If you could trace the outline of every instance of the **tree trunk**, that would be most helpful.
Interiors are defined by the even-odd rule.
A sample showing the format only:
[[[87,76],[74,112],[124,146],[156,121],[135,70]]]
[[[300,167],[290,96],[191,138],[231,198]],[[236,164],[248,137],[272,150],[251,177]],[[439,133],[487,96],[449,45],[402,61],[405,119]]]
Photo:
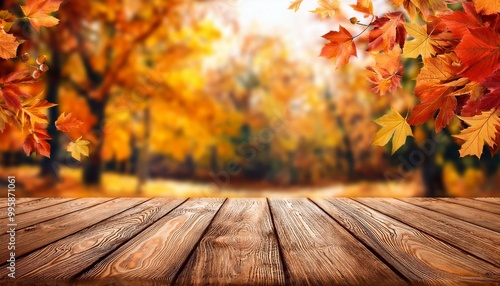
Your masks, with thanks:
[[[137,170],[138,180],[136,191],[136,195],[142,195],[142,187],[148,179],[149,175],[149,149],[150,127],[150,117],[151,119],[150,113],[150,109],[148,105],[144,111],[144,124],[145,130],[142,145],[140,150],[139,159]]]
[[[57,161],[58,154],[60,150],[59,133],[56,129],[55,122],[57,120],[59,112],[58,106],[54,106],[48,110],[48,115],[49,123],[47,129],[48,132],[52,138],[50,141],[51,154],[50,158],[43,157],[41,164],[41,167],[39,175],[55,181],[59,179],[59,169]],[[61,64],[59,55],[55,52],[53,52],[49,71],[47,72],[48,80],[48,88],[46,98],[47,101],[52,102],[58,102],[58,94],[60,82],[61,70]]]
[[[83,170],[83,182],[87,185],[93,186],[94,185],[98,185],[101,183],[102,163],[101,152],[103,144],[104,137],[104,125],[106,100],[97,100],[87,97],[87,101],[89,105],[91,111],[93,115],[97,118],[97,122],[93,127],[93,131],[97,138],[96,145],[92,148],[90,153],[89,158],[84,165]]]

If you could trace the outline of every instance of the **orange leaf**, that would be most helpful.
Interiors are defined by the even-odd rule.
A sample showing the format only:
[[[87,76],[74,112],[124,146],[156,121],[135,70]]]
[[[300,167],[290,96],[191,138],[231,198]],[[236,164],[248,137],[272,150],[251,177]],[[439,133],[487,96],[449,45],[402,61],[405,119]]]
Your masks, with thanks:
[[[20,97],[9,89],[10,90],[6,90],[0,89],[0,95],[2,95],[5,102],[7,106],[16,111],[21,109],[21,101]]]
[[[404,27],[404,20],[402,12],[395,12],[393,13],[386,14],[382,17],[378,18],[374,21],[372,25],[374,28],[369,35],[368,51],[377,51],[382,50],[386,52],[392,50],[397,42],[402,49],[405,43],[406,35],[406,31]]]
[[[478,82],[482,82],[487,77],[496,71],[500,66],[500,34],[489,28],[472,28],[463,38],[460,44],[456,47],[455,51],[461,60],[463,64],[467,67],[462,74],[472,80]]]
[[[58,10],[62,0],[26,0],[26,6],[20,6],[24,14],[29,20],[32,26],[38,31],[40,30],[40,27],[51,27],[57,25],[59,21],[56,17],[48,15]]]
[[[371,15],[373,14],[373,4],[371,0],[357,0],[357,2],[355,5],[351,4],[350,6],[356,11],[360,11],[359,12]]]
[[[357,56],[356,49],[352,36],[344,27],[340,26],[338,31],[331,31],[322,37],[330,41],[329,43],[325,44],[321,52],[320,56],[324,57],[328,59],[335,59],[335,67],[336,69],[346,64],[349,60],[350,56]]]
[[[27,156],[34,152],[43,156],[50,158],[50,144],[46,141],[51,139],[51,138],[43,126],[39,124],[37,124],[34,131],[26,137],[23,144],[23,148]]]
[[[293,10],[296,12],[300,7],[300,6],[303,1],[304,0],[296,0],[292,2],[288,8],[288,9]]]
[[[79,128],[83,123],[83,122],[74,117],[70,112],[66,117],[64,111],[58,118],[55,123],[57,130],[64,132],[70,132],[71,129]]]
[[[482,14],[489,15],[493,14],[500,13],[500,1],[496,0],[474,0],[475,5],[476,9],[477,12]]]
[[[16,56],[16,52],[19,45],[19,44],[16,40],[16,39],[13,35],[5,33],[2,28],[1,30],[0,28],[0,58],[6,59],[15,58]]]
[[[392,92],[401,86],[401,79],[404,69],[404,68],[401,62],[401,49],[398,47],[387,53],[378,53],[372,55],[375,60],[375,65],[373,66],[367,67],[367,71],[368,79],[370,82],[372,91],[381,95],[383,95],[388,91]]]

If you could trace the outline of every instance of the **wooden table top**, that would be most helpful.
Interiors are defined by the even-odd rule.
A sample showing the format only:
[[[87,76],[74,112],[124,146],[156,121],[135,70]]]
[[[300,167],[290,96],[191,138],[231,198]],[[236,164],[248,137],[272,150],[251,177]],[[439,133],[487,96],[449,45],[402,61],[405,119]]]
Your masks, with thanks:
[[[16,200],[15,279],[8,277],[7,260],[11,251],[6,248],[10,237],[7,231],[7,199],[1,199],[2,231],[0,235],[0,285],[204,285],[208,284],[255,285],[345,285],[471,284],[500,285],[500,198],[449,198],[437,199],[415,198],[404,199],[384,198],[343,198],[329,199],[201,198],[183,199],[161,198],[25,198]]]

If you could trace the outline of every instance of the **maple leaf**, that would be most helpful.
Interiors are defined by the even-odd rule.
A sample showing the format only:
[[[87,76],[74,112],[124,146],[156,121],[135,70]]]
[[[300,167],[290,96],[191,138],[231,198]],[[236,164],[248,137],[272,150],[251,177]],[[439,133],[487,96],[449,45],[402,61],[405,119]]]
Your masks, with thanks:
[[[479,100],[478,108],[482,110],[489,110],[493,108],[500,108],[500,70],[498,70],[485,80],[482,85],[488,89],[488,93],[487,93]]]
[[[55,123],[57,130],[64,132],[70,132],[71,129],[79,128],[83,123],[83,122],[74,117],[70,112],[66,117],[64,111],[58,118],[55,122]]]
[[[387,114],[374,121],[378,124],[382,126],[382,127],[377,133],[372,144],[373,145],[381,146],[385,146],[390,140],[392,137],[392,154],[394,154],[400,147],[404,145],[408,136],[413,136],[413,134],[410,126],[402,116],[395,110],[391,107],[391,111]]]
[[[2,28],[1,30],[0,28],[0,58],[6,59],[15,58],[16,56],[16,52],[19,45],[19,44],[16,40],[16,39],[13,35],[5,33]]]
[[[0,89],[0,93],[5,101],[6,105],[14,110],[18,110],[21,109],[21,100],[19,96],[14,93],[10,90],[6,90]]]
[[[440,17],[447,26],[450,31],[454,37],[459,38],[463,38],[463,36],[469,32],[469,28],[481,27],[482,25],[481,20],[475,12],[471,12],[474,8],[468,5],[472,3],[463,3],[464,11],[453,11],[453,13],[446,15],[440,15]]]
[[[497,129],[500,125],[500,120],[496,110],[489,111],[486,111],[478,115],[471,117],[458,117],[470,126],[469,127],[461,131],[459,135],[454,135],[454,137],[461,139],[465,141],[459,150],[461,158],[467,155],[474,155],[480,158],[482,153],[483,147],[485,143],[492,147],[495,145],[495,141]]]
[[[336,69],[346,64],[349,60],[350,56],[357,56],[356,47],[353,41],[352,35],[343,27],[339,25],[339,31],[331,31],[322,37],[330,41],[323,47],[320,55],[328,59],[335,59],[335,67]]]
[[[38,31],[40,30],[40,27],[51,27],[57,25],[59,21],[58,19],[50,15],[49,14],[54,12],[58,10],[62,0],[27,0],[25,6],[20,6],[24,14],[29,20],[32,26]]]
[[[71,156],[75,159],[79,161],[81,161],[81,155],[87,156],[88,158],[89,154],[89,148],[87,145],[91,144],[90,143],[89,141],[80,139],[83,137],[79,137],[76,141],[72,142],[69,143],[67,150],[69,152],[71,152]]]
[[[463,71],[462,75],[476,82],[481,82],[500,67],[500,34],[488,28],[484,27],[482,28],[470,28],[468,33],[464,36],[462,40],[455,49],[456,54],[457,54],[462,62],[467,68]]]
[[[41,100],[37,98],[32,98],[32,99],[25,101],[22,106],[19,117],[21,118],[21,126],[24,126],[27,121],[29,123],[32,130],[35,129],[35,124],[45,124],[49,121],[45,114],[45,110],[56,105],[45,100]]]
[[[488,15],[499,13],[500,13],[500,1],[496,0],[473,0],[477,13]]]
[[[383,95],[388,91],[392,92],[401,86],[401,79],[404,69],[401,63],[401,48],[396,48],[391,51],[387,53],[378,53],[372,55],[375,60],[375,64],[373,66],[367,67],[367,72],[368,78],[371,84],[371,88],[373,92]]]
[[[373,13],[373,4],[371,0],[357,0],[357,2],[358,3],[349,5],[356,11],[367,14],[372,15]]]
[[[296,0],[292,2],[288,8],[288,9],[292,10],[296,11],[295,12],[299,10],[301,3],[302,5],[303,0]]]
[[[408,34],[414,39],[410,40],[406,40],[403,50],[403,56],[407,58],[416,58],[420,55],[425,58],[435,55],[436,53],[434,46],[438,46],[438,43],[429,36],[427,32],[427,25],[420,26],[416,24],[412,23],[405,23],[404,25]]]
[[[321,18],[334,17],[336,13],[340,11],[340,4],[339,0],[318,0],[319,7],[312,11],[312,12],[321,16]]]
[[[382,50],[386,52],[392,50],[397,42],[402,49],[404,45],[406,37],[406,31],[404,27],[404,20],[402,12],[395,12],[386,14],[382,17],[377,18],[371,25],[375,28],[369,32],[369,36],[368,51],[375,51]]]
[[[36,124],[36,125],[32,133],[29,134],[25,139],[23,144],[23,148],[27,156],[34,152],[43,156],[50,158],[50,144],[46,141],[51,139],[51,138],[45,129],[42,124]]]
[[[450,53],[431,58],[423,58],[424,65],[416,79],[415,93],[422,101],[413,109],[408,121],[412,125],[420,124],[434,117],[434,116],[439,109],[436,119],[436,132],[441,131],[444,127],[448,125],[452,118],[455,114],[455,110],[457,106],[457,100],[453,92],[468,83],[467,79],[460,78],[457,74],[461,71],[462,67],[459,64],[459,58],[454,54]]]
[[[16,17],[12,14],[10,13],[6,10],[0,10],[0,30],[3,29],[3,31],[8,32],[9,32],[15,21]]]

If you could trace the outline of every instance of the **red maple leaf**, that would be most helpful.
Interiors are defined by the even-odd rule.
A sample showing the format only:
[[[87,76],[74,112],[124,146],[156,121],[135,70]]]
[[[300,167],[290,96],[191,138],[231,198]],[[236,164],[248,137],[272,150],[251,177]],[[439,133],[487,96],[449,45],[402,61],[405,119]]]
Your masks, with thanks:
[[[375,28],[371,30],[369,36],[368,51],[377,51],[382,50],[386,52],[392,50],[396,42],[403,49],[406,37],[406,31],[404,27],[404,20],[402,11],[385,14],[385,15],[376,19],[371,25]]]
[[[334,59],[335,63],[335,68],[337,69],[348,63],[350,56],[357,56],[356,47],[353,41],[353,37],[344,27],[340,26],[338,31],[331,31],[322,37],[330,41],[329,43],[325,44],[321,52],[320,56],[324,57],[328,59]]]
[[[24,151],[28,157],[32,152],[34,152],[43,156],[50,158],[50,144],[46,141],[51,139],[50,135],[49,135],[44,127],[40,124],[36,124],[35,129],[32,133],[27,136],[24,141],[23,146]]]
[[[464,76],[476,82],[481,82],[490,75],[500,68],[500,34],[492,30],[493,29],[482,27],[484,28],[471,28],[468,33],[466,33],[461,42],[456,48],[455,51],[461,61],[466,67],[462,74]]]

